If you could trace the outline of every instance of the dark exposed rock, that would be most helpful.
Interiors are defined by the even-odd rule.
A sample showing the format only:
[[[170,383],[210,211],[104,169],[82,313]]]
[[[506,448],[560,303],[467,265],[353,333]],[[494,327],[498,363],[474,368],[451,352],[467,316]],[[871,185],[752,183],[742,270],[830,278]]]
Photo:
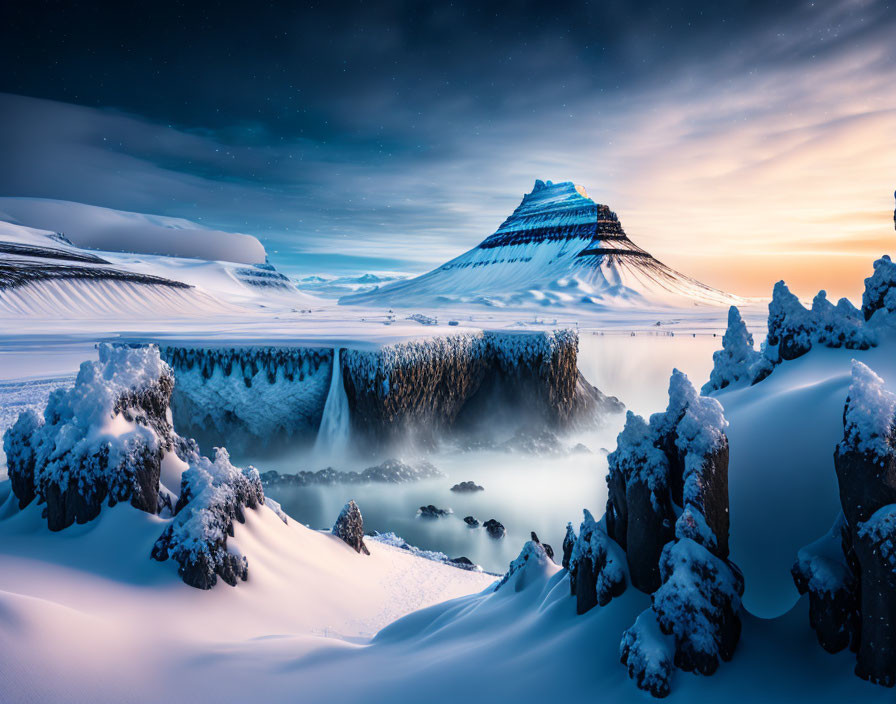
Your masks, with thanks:
[[[367,468],[361,472],[349,471],[345,472],[336,470],[330,467],[316,471],[301,471],[295,474],[282,474],[274,470],[264,472],[261,476],[264,486],[293,486],[300,487],[318,485],[379,483],[404,483],[444,477],[444,474],[428,461],[421,460],[412,465],[397,459],[388,459],[379,465]]]
[[[484,487],[478,485],[471,481],[464,481],[452,486],[450,490],[453,492],[464,493],[473,493],[484,490]]]
[[[494,519],[489,519],[483,523],[483,526],[490,536],[495,539],[500,539],[504,537],[506,533],[506,529],[501,523]]]
[[[665,454],[654,445],[655,435],[643,419],[629,411],[624,431],[620,434],[617,450],[608,456],[609,470],[607,481],[609,489],[606,518],[607,533],[627,552],[631,584],[645,593],[652,593],[660,586],[659,559],[665,544],[674,537],[673,526],[675,516],[670,498],[669,478],[669,462]]]
[[[441,509],[431,504],[430,505],[422,506],[418,509],[418,514],[421,518],[428,519],[433,519],[445,517],[451,514],[451,509]]]
[[[332,533],[342,540],[357,552],[369,555],[369,551],[364,542],[363,519],[359,508],[354,500],[350,500],[343,508],[332,529]]]
[[[624,566],[624,556],[620,548],[607,534],[602,524],[595,521],[591,513],[585,510],[579,534],[574,543],[569,560],[570,591],[576,598],[577,613],[582,614],[599,605],[604,606],[617,596],[621,595],[627,587],[627,580]]]
[[[459,557],[450,559],[449,563],[459,568],[467,570],[474,570],[477,566],[470,559],[464,556]]]
[[[353,430],[376,443],[409,435],[420,443],[429,444],[446,432],[462,426],[475,426],[485,418],[493,418],[496,408],[526,409],[536,424],[553,428],[565,428],[583,422],[592,422],[598,414],[619,411],[622,405],[614,398],[606,397],[582,378],[577,367],[577,335],[572,331],[558,331],[550,333],[512,333],[488,331],[481,333],[407,342],[374,352],[345,350],[344,382],[352,414]]]
[[[463,520],[468,526],[472,528],[476,528],[480,526],[480,522],[472,516],[466,516]]]
[[[566,532],[562,546],[563,553],[562,556],[562,567],[568,570],[570,566],[570,560],[575,542],[576,538],[573,527],[571,522],[568,522]]]

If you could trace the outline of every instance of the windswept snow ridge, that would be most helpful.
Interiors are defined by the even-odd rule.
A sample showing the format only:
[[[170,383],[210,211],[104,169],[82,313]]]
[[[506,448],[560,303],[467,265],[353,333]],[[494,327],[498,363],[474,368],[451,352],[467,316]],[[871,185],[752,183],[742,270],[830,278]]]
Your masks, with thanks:
[[[343,304],[366,303],[401,307],[469,303],[491,306],[632,306],[659,305],[665,307],[730,304],[742,300],[704,285],[667,267],[629,240],[614,212],[589,198],[583,188],[570,182],[555,183],[537,180],[533,189],[494,234],[487,238],[475,248],[423,276],[390,284],[378,289],[340,299]]]

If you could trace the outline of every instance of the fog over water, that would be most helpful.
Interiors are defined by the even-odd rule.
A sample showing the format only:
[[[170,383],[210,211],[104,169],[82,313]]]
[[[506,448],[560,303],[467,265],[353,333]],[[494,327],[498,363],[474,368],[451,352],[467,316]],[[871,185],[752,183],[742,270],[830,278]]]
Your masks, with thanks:
[[[410,464],[422,458],[432,462],[446,477],[404,484],[344,484],[304,487],[272,486],[266,490],[292,517],[315,528],[330,528],[345,502],[352,498],[361,506],[367,531],[394,532],[419,548],[441,551],[451,557],[466,556],[489,571],[503,572],[533,531],[559,553],[568,520],[578,528],[583,508],[589,508],[597,517],[603,513],[607,496],[605,478],[607,470],[606,452],[615,448],[615,438],[624,421],[623,413],[607,418],[603,427],[561,438],[565,447],[583,443],[591,452],[573,452],[564,456],[544,456],[496,451],[459,451],[446,448],[422,456],[414,453],[399,457]],[[579,366],[586,378],[605,393],[618,396],[632,411],[644,415],[666,408],[668,379],[674,366],[686,372],[698,388],[708,377],[712,364],[712,352],[721,345],[720,337],[681,335],[594,335],[582,333],[580,341]],[[239,457],[241,463],[253,463],[262,471],[274,469],[282,473],[321,469],[306,453],[270,458]],[[470,514],[481,522],[493,518],[505,525],[506,538],[494,541],[482,528],[470,529],[462,519]],[[388,453],[331,462],[335,469],[360,471],[389,457]],[[418,507],[431,504],[454,512],[446,518],[422,519],[417,516]],[[451,493],[450,486],[467,479],[485,487],[485,491],[468,494]],[[506,430],[495,438],[501,440],[510,433]]]

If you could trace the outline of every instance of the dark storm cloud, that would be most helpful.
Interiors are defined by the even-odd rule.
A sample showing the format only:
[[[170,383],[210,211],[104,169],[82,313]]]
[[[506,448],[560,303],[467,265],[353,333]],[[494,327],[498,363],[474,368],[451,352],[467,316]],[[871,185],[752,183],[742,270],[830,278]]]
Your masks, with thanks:
[[[822,141],[842,106],[863,100],[855,86],[866,81],[866,91],[890,89],[893,13],[883,2],[797,3],[763,2],[693,3],[550,3],[542,1],[505,3],[324,3],[299,9],[265,4],[213,7],[208,4],[88,7],[73,4],[7,3],[1,12],[0,90],[47,100],[7,95],[0,99],[3,194],[65,198],[114,207],[176,215],[260,235],[286,261],[296,264],[304,251],[354,266],[373,257],[387,266],[424,267],[475,243],[494,229],[536,177],[576,179],[591,187],[599,199],[637,211],[639,194],[657,198],[650,176],[681,154],[717,157],[727,142],[757,149],[742,133],[746,124],[762,134],[762,164],[771,164],[797,149],[793,134],[807,127],[781,119],[799,111]],[[762,168],[752,154],[717,166],[731,173]],[[859,113],[890,107],[867,104]]]

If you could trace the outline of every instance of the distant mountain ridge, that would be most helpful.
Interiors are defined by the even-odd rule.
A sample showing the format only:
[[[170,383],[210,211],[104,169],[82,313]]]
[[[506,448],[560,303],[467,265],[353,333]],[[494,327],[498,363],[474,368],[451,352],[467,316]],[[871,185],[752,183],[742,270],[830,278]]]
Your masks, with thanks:
[[[555,183],[536,180],[534,188],[495,232],[476,247],[424,275],[340,299],[342,304],[370,304],[400,306],[469,303],[497,306],[520,306],[533,305],[558,306],[582,304],[596,306],[638,305],[686,306],[697,305],[727,305],[744,300],[713,288],[670,268],[636,245],[628,238],[616,214],[607,206],[591,199],[583,187],[570,182]]]

